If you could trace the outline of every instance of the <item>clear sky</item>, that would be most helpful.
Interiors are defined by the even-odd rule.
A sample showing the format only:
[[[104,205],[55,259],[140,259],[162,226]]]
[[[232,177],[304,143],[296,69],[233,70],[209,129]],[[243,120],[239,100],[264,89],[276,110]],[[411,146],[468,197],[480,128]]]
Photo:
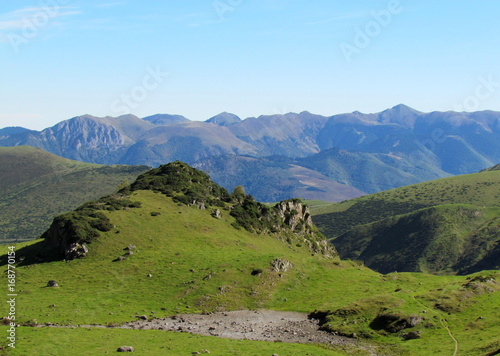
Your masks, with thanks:
[[[192,120],[205,120],[223,111],[231,112],[241,117],[308,111],[327,116],[351,111],[376,112],[403,103],[423,112],[453,110],[500,110],[500,2],[496,0],[228,0],[38,0],[0,1],[0,126],[22,126],[33,129],[42,129],[78,115],[117,116],[127,112],[142,117],[158,113],[181,114]]]

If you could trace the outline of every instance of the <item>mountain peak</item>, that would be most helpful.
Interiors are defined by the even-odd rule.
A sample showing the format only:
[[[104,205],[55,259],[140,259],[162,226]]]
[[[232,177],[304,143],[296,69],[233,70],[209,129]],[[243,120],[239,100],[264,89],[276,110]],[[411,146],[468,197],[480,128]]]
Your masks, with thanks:
[[[415,121],[417,117],[421,115],[422,113],[408,106],[403,104],[399,104],[389,109],[385,110],[379,114],[378,121],[382,123],[391,123],[398,124],[402,126],[410,128],[414,126]]]
[[[156,125],[169,125],[182,122],[186,122],[191,121],[185,117],[181,115],[161,114],[156,114],[146,117],[144,117],[143,120],[150,122]]]
[[[225,112],[223,112],[205,121],[208,123],[212,123],[221,126],[230,126],[234,124],[238,123],[242,121],[237,115],[231,113]]]

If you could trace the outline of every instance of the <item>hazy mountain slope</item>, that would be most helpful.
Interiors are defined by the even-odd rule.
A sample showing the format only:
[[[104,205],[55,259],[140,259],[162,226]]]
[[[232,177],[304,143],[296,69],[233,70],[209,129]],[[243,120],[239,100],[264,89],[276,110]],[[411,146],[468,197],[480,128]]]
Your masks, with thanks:
[[[111,164],[117,162],[126,150],[127,145],[130,145],[133,141],[119,132],[116,128],[104,123],[96,121],[93,117],[85,116],[81,116],[68,120],[64,121],[40,132],[29,132],[11,136],[2,140],[2,145],[7,146],[28,145],[34,147],[41,148],[49,152],[62,157],[92,163],[106,163]]]
[[[180,123],[167,126],[158,126],[150,130],[143,136],[139,142],[129,148],[120,161],[123,164],[139,164],[144,163],[154,167],[164,163],[176,160],[181,160],[191,163],[212,156],[218,156],[224,154],[249,154],[258,155],[257,149],[251,145],[239,139],[230,132],[228,128],[204,122],[189,122],[185,123]]]
[[[35,354],[41,350],[51,353],[71,347],[72,355],[113,352],[124,343],[134,346],[138,352],[179,355],[203,349],[222,354],[235,350],[243,356],[271,350],[261,344],[245,340],[236,343],[212,337],[201,338],[180,333],[146,330],[125,330],[112,328],[142,316],[151,319],[180,314],[262,308],[306,312],[321,320],[325,329],[355,338],[354,344],[324,349],[325,355],[364,354],[369,350],[373,353],[391,355],[423,355],[429,352],[451,354],[456,346],[447,329],[459,340],[461,353],[474,356],[496,351],[499,341],[500,293],[499,272],[491,272],[464,277],[398,273],[383,276],[355,263],[343,261],[319,252],[311,253],[308,237],[302,234],[303,230],[288,230],[298,212],[292,209],[278,232],[252,233],[242,229],[229,206],[236,203],[202,174],[177,164],[147,172],[121,193],[90,204],[56,221],[62,222],[69,218],[81,229],[91,219],[109,219],[107,226],[95,224],[92,229],[102,228],[88,246],[85,257],[66,261],[37,263],[47,257],[45,249],[50,240],[15,245],[16,260],[25,259],[15,267],[23,288],[16,299],[20,307],[15,322],[24,325],[16,329],[20,337],[13,355]],[[182,203],[203,190],[207,192],[205,209]],[[279,354],[321,354],[315,346],[295,346]],[[254,211],[253,221],[266,220],[267,215]],[[217,204],[222,214],[218,220],[211,215]],[[405,342],[405,337],[413,331],[419,338]],[[47,288],[47,280],[56,280],[59,287]],[[47,329],[46,323],[71,327]],[[76,327],[96,324],[110,328]],[[282,343],[271,342],[273,352]],[[247,201],[248,206],[257,207],[259,203]],[[5,254],[0,260],[4,266],[7,260]],[[186,200],[181,190],[190,195]],[[28,327],[38,324],[39,328]]]
[[[384,273],[396,270],[401,271],[425,271],[435,273],[469,273],[484,269],[497,269],[500,258],[497,246],[500,240],[499,230],[500,226],[500,171],[492,171],[447,178],[396,189],[371,195],[329,206],[325,205],[319,206],[313,213],[315,222],[320,228],[333,242],[342,257],[362,260],[370,267]]]
[[[259,158],[247,156],[215,156],[195,162],[194,166],[210,174],[214,181],[232,191],[236,186],[241,185],[259,201],[274,202],[292,197],[299,197],[305,199],[320,199],[333,202],[341,201],[364,195],[365,193],[351,186],[341,183],[322,174],[298,164],[293,160],[282,157],[275,157]]]
[[[277,115],[261,116],[257,118],[248,118],[240,123],[233,125],[229,127],[232,133],[242,140],[258,148],[260,156],[281,155],[291,157],[302,157],[319,152],[320,149],[316,141],[316,137],[325,124],[328,119],[326,117],[312,114],[308,112],[303,112],[299,114],[291,113],[283,115]]]
[[[156,114],[156,115],[148,116],[149,117],[144,117],[143,120],[150,122],[156,125],[169,125],[171,124],[191,121],[181,115],[158,114]]]
[[[3,137],[11,135],[16,135],[25,133],[33,131],[22,127],[14,126],[12,127],[7,127],[0,129],[0,137]]]
[[[438,169],[435,161],[429,160],[417,162],[410,162],[410,159],[392,154],[373,153],[350,151],[343,149],[331,148],[305,158],[300,158],[296,160],[297,164],[319,172],[331,178],[340,183],[352,186],[368,193],[373,193],[397,187],[418,183],[422,181],[431,180],[447,176],[449,175],[445,172]]]
[[[224,112],[223,112],[205,121],[208,123],[212,123],[221,126],[230,126],[238,123],[242,121],[238,116],[230,113]]]
[[[0,172],[0,213],[2,217],[0,225],[1,243],[34,239],[40,236],[48,227],[55,216],[63,212],[73,209],[84,202],[114,191],[119,184],[128,181],[133,181],[138,175],[146,170],[146,166],[103,166],[72,161],[55,156],[44,151],[27,146],[7,148],[0,148],[0,164],[2,168]]]

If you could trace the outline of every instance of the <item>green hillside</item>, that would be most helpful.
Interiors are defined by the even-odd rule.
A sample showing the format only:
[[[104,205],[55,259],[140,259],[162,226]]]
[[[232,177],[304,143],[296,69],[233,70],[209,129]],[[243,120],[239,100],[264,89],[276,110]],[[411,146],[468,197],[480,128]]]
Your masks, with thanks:
[[[83,163],[62,158],[29,146],[0,147],[0,156],[0,214],[2,218],[0,222],[0,243],[29,240],[39,237],[48,227],[55,216],[61,213],[75,208],[86,201],[111,193],[116,190],[119,184],[133,181],[138,175],[146,170],[146,166],[107,166]]]
[[[485,170],[486,171],[493,171],[500,170],[500,164],[498,164],[494,166]]]
[[[297,201],[288,201],[271,208],[254,201],[249,197],[231,195],[206,179],[204,175],[180,163],[173,163],[141,175],[136,183],[114,195],[85,204],[73,212],[57,218],[45,235],[47,239],[15,244],[16,267],[17,339],[15,350],[7,346],[8,340],[4,339],[0,353],[8,355],[66,355],[90,355],[116,352],[117,346],[132,345],[143,355],[189,355],[205,349],[216,355],[385,355],[452,355],[458,346],[459,355],[483,355],[500,349],[499,325],[500,309],[500,272],[484,272],[466,277],[407,273],[380,274],[351,261],[341,261],[324,243],[324,239],[308,221],[308,210]],[[185,313],[205,313],[243,309],[265,309],[307,312],[322,320],[324,329],[349,337],[357,343],[336,346],[233,340],[156,330],[126,330],[113,327],[143,315],[151,319]],[[77,242],[89,248],[82,258],[60,260],[61,247]],[[287,262],[288,269],[276,269],[275,260]],[[58,287],[46,287],[49,280],[57,281]],[[46,325],[70,326],[66,328],[52,328]],[[2,256],[2,265],[7,264],[6,256]]]
[[[334,242],[343,258],[348,258],[362,261],[369,267],[383,273],[411,271],[433,273],[450,273],[467,274],[484,270],[500,269],[500,251],[498,243],[500,236],[499,230],[500,224],[500,208],[479,208],[475,206],[454,204],[422,209],[412,213],[383,219],[374,223],[358,226],[338,237]]]
[[[392,271],[422,271],[434,273],[458,273],[465,274],[485,269],[497,269],[500,252],[498,248],[500,217],[500,172],[496,170],[475,174],[452,177],[391,190],[336,204],[314,206],[313,210],[314,220],[322,232],[334,243],[342,257],[361,260],[369,267],[384,273]]]

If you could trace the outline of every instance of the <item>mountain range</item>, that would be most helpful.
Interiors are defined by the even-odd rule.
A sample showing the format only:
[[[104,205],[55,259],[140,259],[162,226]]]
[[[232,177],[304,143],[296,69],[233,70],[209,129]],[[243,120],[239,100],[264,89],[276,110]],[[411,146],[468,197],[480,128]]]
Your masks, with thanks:
[[[298,196],[308,199],[322,199],[334,202],[393,188],[453,175],[473,173],[494,165],[500,161],[500,112],[486,111],[469,113],[461,112],[439,112],[423,113],[404,105],[399,105],[379,113],[367,114],[356,112],[326,117],[305,112],[262,116],[242,119],[231,113],[222,113],[203,122],[191,121],[180,115],[159,114],[143,118],[130,115],[111,117],[77,116],[40,131],[9,127],[0,130],[0,146],[28,145],[41,148],[58,156],[90,163],[158,166],[167,162],[181,160],[208,173],[217,182],[230,189],[243,184],[247,191],[261,201],[276,201]]]

